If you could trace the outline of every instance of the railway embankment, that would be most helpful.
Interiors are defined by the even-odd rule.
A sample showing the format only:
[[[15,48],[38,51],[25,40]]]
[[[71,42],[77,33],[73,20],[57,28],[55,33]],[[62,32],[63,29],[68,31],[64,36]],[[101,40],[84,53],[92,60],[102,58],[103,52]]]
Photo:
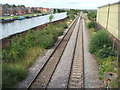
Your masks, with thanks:
[[[94,55],[97,60],[98,66],[98,68],[99,72],[98,70],[99,80],[100,78],[103,82],[103,85],[100,87],[108,87],[117,88],[118,86],[117,81],[118,83],[118,57],[119,59],[118,53],[116,53],[116,51],[118,52],[119,51],[118,46],[120,44],[113,42],[113,38],[109,37],[111,36],[103,27],[102,29],[98,24],[98,26],[95,25],[97,25],[94,21],[89,19],[87,16],[88,15],[85,15],[85,19],[87,28],[89,32],[90,36],[89,52]],[[97,27],[99,26],[99,28]]]
[[[2,72],[3,79],[2,88],[8,88],[12,87],[19,82],[20,82],[26,78],[28,74],[28,69],[37,61],[35,60],[39,58],[38,56],[44,55],[45,51],[46,51],[54,46],[57,41],[59,41],[58,37],[65,33],[65,30],[71,22],[74,19],[74,14],[71,15],[73,16],[71,19],[69,16],[69,18],[62,21],[52,23],[45,25],[41,30],[41,26],[34,29],[35,30],[30,30],[24,33],[25,34],[19,34],[12,37],[14,38],[10,38],[7,40],[10,40],[10,43],[2,48],[2,61],[3,63],[2,68],[3,74]]]

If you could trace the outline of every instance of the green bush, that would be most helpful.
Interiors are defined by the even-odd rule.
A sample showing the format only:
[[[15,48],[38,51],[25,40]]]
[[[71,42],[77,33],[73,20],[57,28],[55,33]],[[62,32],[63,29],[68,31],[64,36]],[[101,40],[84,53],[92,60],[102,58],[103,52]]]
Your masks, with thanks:
[[[24,42],[27,48],[34,47],[35,46],[35,42],[34,42],[36,38],[34,37],[36,36],[35,32],[34,32],[31,30],[30,29],[27,33],[27,35],[25,37],[25,42]]]
[[[90,53],[94,53],[99,51],[101,49],[105,47],[103,46],[110,47],[111,45],[111,43],[110,38],[107,32],[103,30],[99,30],[96,34],[92,35],[89,46],[89,49]]]
[[[87,27],[88,29],[93,28],[95,28],[95,22],[94,21],[90,21],[87,25]]]
[[[77,13],[73,10],[69,10],[68,12],[67,10],[67,16],[71,19],[73,20],[75,17],[74,15]]]
[[[4,64],[3,67],[2,73],[3,79],[3,83],[2,84],[3,88],[8,88],[15,84],[17,82],[22,80],[26,77],[27,73],[26,69],[23,68],[23,66],[13,65]]]
[[[111,47],[106,47],[106,45],[104,45],[104,47],[97,52],[97,57],[101,58],[105,58],[109,56],[113,56],[114,54],[114,52],[113,52]]]
[[[46,33],[48,36],[50,34],[54,36],[54,38],[56,38],[63,33],[63,28],[59,27],[61,28],[52,27],[51,31],[50,29],[45,30],[44,33]],[[54,28],[54,29],[53,30],[53,28]]]
[[[106,72],[114,72],[114,67],[112,61],[116,60],[117,59],[113,56],[108,56],[108,57],[100,59],[101,58],[98,59],[99,65],[99,78],[102,79],[103,79],[105,71]]]
[[[10,46],[7,47],[2,50],[3,60],[6,61],[11,62],[9,61],[13,61],[22,60],[20,59],[24,58],[25,53],[25,49],[33,47],[37,45],[42,46],[40,47],[47,49],[45,48],[50,48],[50,47],[55,44],[53,44],[56,40],[57,42],[58,35],[59,37],[62,33],[63,35],[63,29],[67,27],[66,23],[61,22],[61,23],[54,25],[55,24],[51,24],[46,27],[45,27],[43,31],[37,31],[35,32],[31,30],[28,31],[25,37],[24,37],[20,35],[19,35],[15,38],[11,40],[11,42]]]
[[[58,27],[63,27],[64,29],[67,28],[67,24],[62,22],[58,24]]]
[[[51,23],[54,17],[52,14],[49,16],[49,20]]]
[[[2,50],[3,60],[8,61],[13,61],[22,60],[20,59],[24,57],[24,55],[25,51],[24,53],[25,49],[25,43],[23,42],[25,42],[23,37],[20,35],[15,38],[11,40],[11,42],[10,46],[5,48],[5,49]]]
[[[90,20],[91,20],[95,19],[97,15],[97,11],[89,11],[87,15]]]
[[[47,36],[47,34],[41,37],[40,38],[39,46],[43,48],[47,49],[53,46],[55,42],[55,40],[53,36],[53,35],[48,34]]]
[[[28,56],[27,50],[31,49],[35,49],[33,48],[38,47],[43,49],[47,49],[53,46],[59,35],[61,35],[63,33],[63,29],[66,28],[66,22],[62,23],[54,24],[50,24],[42,30],[38,31],[34,31],[30,30],[27,32],[26,36],[19,35],[15,37],[15,38],[11,40],[11,44],[8,46],[3,48],[2,51],[3,68],[3,74],[2,72],[3,80],[3,88],[9,88],[16,84],[19,81],[23,80],[25,78],[26,74],[27,73],[26,68],[29,67],[30,64],[26,64],[25,69],[24,66],[19,65],[20,62],[24,63],[28,62],[26,63],[33,63],[34,59],[33,61],[23,61],[21,60],[26,60],[27,54]]]

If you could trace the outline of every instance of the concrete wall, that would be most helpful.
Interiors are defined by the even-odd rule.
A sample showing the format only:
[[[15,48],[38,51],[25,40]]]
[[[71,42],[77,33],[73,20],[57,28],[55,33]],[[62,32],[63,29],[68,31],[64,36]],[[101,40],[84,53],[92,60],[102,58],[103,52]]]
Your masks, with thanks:
[[[101,25],[107,30],[115,37],[119,40],[120,40],[120,8],[119,10],[120,6],[120,3],[115,3],[117,4],[112,4],[105,6],[99,7],[97,10],[97,22]]]

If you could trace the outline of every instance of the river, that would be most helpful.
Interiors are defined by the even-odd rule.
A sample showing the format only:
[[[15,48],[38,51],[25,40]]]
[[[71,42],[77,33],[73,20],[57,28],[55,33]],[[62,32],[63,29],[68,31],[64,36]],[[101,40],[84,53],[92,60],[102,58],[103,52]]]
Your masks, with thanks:
[[[18,33],[23,32],[30,29],[35,27],[49,22],[49,16],[51,15],[47,15],[43,16],[40,16],[27,19],[21,20],[16,20],[12,22],[6,23],[0,23],[0,39],[2,39],[6,37],[8,37],[14,34]],[[65,11],[64,13],[60,13],[52,14],[54,17],[52,21],[55,21],[66,18],[67,16]]]

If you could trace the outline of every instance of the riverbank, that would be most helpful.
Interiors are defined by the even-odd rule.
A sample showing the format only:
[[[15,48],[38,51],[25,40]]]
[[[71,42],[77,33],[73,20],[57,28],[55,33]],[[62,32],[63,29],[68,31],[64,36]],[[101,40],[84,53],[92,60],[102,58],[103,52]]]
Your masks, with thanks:
[[[45,14],[49,14],[47,13],[35,13],[31,14],[27,14],[18,16],[10,16],[0,17],[0,19],[6,19],[11,18],[15,19],[21,16],[25,17],[29,16],[33,16]]]
[[[49,23],[49,18],[50,14],[48,15],[40,16],[32,18],[20,20],[15,20],[14,22],[6,23],[0,23],[2,34],[0,37],[0,39],[2,39],[8,37],[12,35],[26,31],[30,29],[44,24]],[[57,21],[63,19],[67,17],[66,12],[65,13],[53,14],[52,14],[54,17],[52,21],[52,22]]]
[[[28,74],[28,70],[35,62],[39,55],[44,54],[45,51],[53,47],[56,42],[58,41],[58,37],[63,34],[64,31],[75,17],[74,14],[75,13],[69,13],[68,16],[69,18],[68,18],[63,21],[54,23],[50,23],[45,27],[41,29],[37,27],[37,30],[31,30],[27,31],[25,35],[23,37],[23,34],[19,34],[10,39],[10,43],[9,45],[2,48],[2,82],[2,88],[5,89],[12,87],[19,82],[20,82],[24,79],[25,79]],[[69,17],[70,14],[72,17],[73,18]],[[36,29],[35,27],[34,29]]]
[[[26,31],[12,35],[3,39],[2,40],[2,47],[4,47],[10,45],[11,41],[11,39],[12,39],[21,34],[21,36],[23,36],[24,37],[27,33],[29,30],[28,30],[26,30]],[[31,29],[29,29],[33,31],[43,30],[42,29],[49,25],[49,23],[45,23],[47,24],[40,25]],[[67,19],[69,18],[65,18],[60,20],[58,20],[50,23],[55,24],[57,24],[61,22],[63,22]]]
[[[4,48],[3,48],[2,52],[3,56],[3,88],[8,88],[13,86],[14,85],[18,82],[22,80],[26,77],[27,73],[27,69],[34,63],[37,57],[47,49],[52,47],[57,40],[58,36],[60,36],[63,32],[64,28],[66,28],[69,23],[72,20],[68,19],[64,21],[66,22],[60,22],[56,24],[50,24],[42,30],[34,31],[31,30],[26,33],[25,37],[21,36],[22,35],[17,35],[15,38],[11,39],[11,44],[8,46]]]

